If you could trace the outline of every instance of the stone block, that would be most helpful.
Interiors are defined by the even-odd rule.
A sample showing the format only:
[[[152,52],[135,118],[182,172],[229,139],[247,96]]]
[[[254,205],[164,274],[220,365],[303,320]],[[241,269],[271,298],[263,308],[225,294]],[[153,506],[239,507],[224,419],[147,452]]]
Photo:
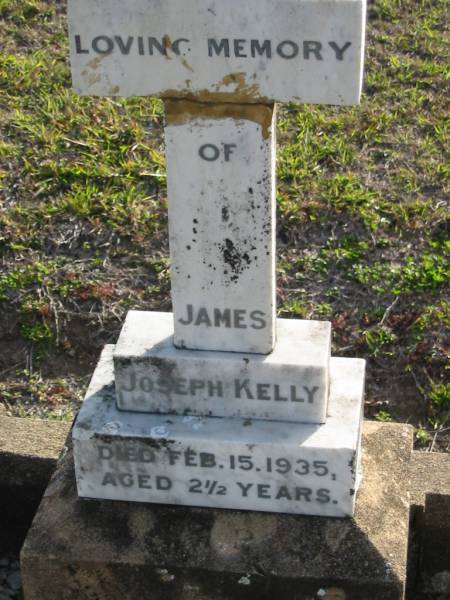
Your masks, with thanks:
[[[421,532],[422,550],[422,568],[429,574],[441,573],[447,571],[449,583],[447,593],[450,593],[450,494],[438,493],[427,494],[424,511],[424,525]]]
[[[64,445],[70,427],[67,423],[51,422],[35,419],[10,417],[2,414],[0,418],[0,551],[18,551],[21,546],[51,475],[56,465],[56,461]]]
[[[331,328],[328,322],[277,319],[278,342],[274,351],[268,355],[176,349],[173,344],[173,317],[172,313],[129,311],[114,352],[114,370],[118,409],[134,411],[201,416],[242,417],[316,423],[325,422],[328,401]]]
[[[85,497],[293,513],[338,516],[353,515],[356,489],[359,482],[358,463],[364,379],[364,361],[356,359],[331,359],[329,416],[325,425],[242,419],[142,414],[120,411],[116,408],[112,355],[114,346],[106,346],[99,362],[73,430],[74,451],[79,495]]]
[[[364,477],[358,494],[354,519],[344,519],[156,505],[82,499],[77,496],[72,457],[69,451],[62,460],[43,499],[22,551],[21,560],[26,600],[124,600],[271,600],[278,598],[293,600],[345,599],[350,600],[402,600],[404,590],[409,518],[408,489],[408,464],[412,446],[412,427],[405,425],[365,422],[363,430],[362,452]]]
[[[423,508],[426,502],[426,496],[429,494],[438,494],[450,496],[450,453],[415,451],[412,453],[409,472],[411,481],[411,504],[416,507]]]
[[[174,336],[175,345],[182,348],[264,353],[272,351],[275,341],[275,133],[273,105],[212,105],[174,101],[167,101],[165,126],[170,253],[171,259],[171,289],[175,331]]]
[[[247,102],[290,101],[327,104],[351,104],[359,102],[362,74],[366,0],[215,0],[213,5],[207,0],[135,0],[125,3],[120,0],[68,0],[68,10],[72,76],[75,91],[82,94],[101,96],[139,96],[154,95],[173,98],[179,97],[214,102]]]
[[[42,485],[46,484],[55,465],[71,426],[66,423],[36,419],[13,417],[0,415],[0,485],[9,486],[24,486],[33,485],[40,480]]]

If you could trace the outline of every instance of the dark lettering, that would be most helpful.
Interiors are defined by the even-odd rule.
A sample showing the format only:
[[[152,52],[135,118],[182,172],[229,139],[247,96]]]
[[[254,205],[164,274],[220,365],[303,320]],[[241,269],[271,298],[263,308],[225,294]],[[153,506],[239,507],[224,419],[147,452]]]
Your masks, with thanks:
[[[258,329],[256,330],[262,329],[266,327],[266,322],[264,318],[265,314],[263,311],[257,310],[255,310],[250,313],[250,319],[255,322],[256,322],[256,324],[254,323],[250,325],[253,329]]]
[[[242,483],[238,482],[235,483],[240,487],[243,497],[248,497],[248,492],[250,489],[254,484],[250,483],[246,485]]]
[[[189,39],[183,38],[179,38],[173,42],[171,47],[173,52],[178,56],[181,54],[180,48],[179,47],[182,42],[184,42],[189,43]]]
[[[115,477],[113,473],[107,472],[104,476],[104,477],[102,481],[102,486],[108,485],[112,485],[117,486],[117,483]]]
[[[148,42],[149,54],[153,56],[154,52],[154,48],[162,55],[167,55],[167,52],[166,47],[163,40],[162,39],[161,43],[154,37],[148,37]]]
[[[219,44],[214,38],[208,38],[208,57],[212,57],[214,51],[218,57],[223,50],[225,57],[229,57],[230,55],[229,47],[229,43],[228,39],[221,39]]]
[[[74,36],[75,42],[75,46],[77,55],[78,54],[89,54],[89,50],[88,49],[84,49],[82,48],[81,37],[80,35],[76,35]]]
[[[210,319],[206,308],[203,307],[199,309],[195,323],[195,325],[205,324],[208,328],[212,326],[212,324]]]
[[[184,378],[176,378],[174,379],[173,388],[175,393],[181,395],[186,395],[189,393],[187,387],[186,388],[187,382],[188,381]]]
[[[270,40],[264,40],[261,46],[258,40],[251,40],[250,45],[251,57],[255,57],[257,53],[261,56],[265,53],[268,59],[272,56],[271,44]]]
[[[197,466],[195,459],[197,453],[191,449],[187,449],[184,453],[185,461],[185,465],[188,466]]]
[[[178,451],[173,450],[169,448],[168,447],[168,451],[169,463],[170,465],[174,465],[180,456],[181,453]]]
[[[223,324],[227,328],[231,328],[231,313],[230,309],[225,309],[221,310],[215,307],[214,312],[214,324],[217,328]]]
[[[275,499],[280,499],[284,498],[288,500],[292,500],[292,499],[287,487],[285,486],[281,486],[278,491]]]
[[[99,54],[107,55],[112,52],[114,47],[114,43],[112,39],[108,36],[103,35],[95,37],[92,41],[92,49]],[[105,44],[106,45],[102,48],[100,45],[101,42],[101,45]]]
[[[270,485],[268,484],[258,484],[257,487],[257,495],[259,498],[270,499],[270,495],[269,493],[270,489]]]
[[[211,453],[204,452],[200,452],[199,455],[200,467],[215,467],[216,465],[215,455]]]
[[[247,396],[247,399],[254,399],[254,397],[251,392],[248,386],[249,385],[249,381],[248,379],[241,381],[237,379],[235,379],[235,395],[237,398],[241,398],[241,393],[244,389]]]
[[[270,388],[270,384],[259,384],[259,382],[256,386],[257,394],[257,399],[260,400],[271,400],[271,398],[269,394],[268,393],[268,389]]]
[[[274,387],[274,400],[277,401],[287,401],[288,399],[289,398],[280,395],[280,386],[277,384],[275,384]]]
[[[295,385],[291,385],[290,388],[290,400],[293,402],[303,402],[305,401],[304,398],[296,396],[296,387]]]
[[[325,488],[321,488],[317,490],[317,496],[316,498],[317,502],[322,503],[326,503],[330,502],[330,490],[329,490]]]
[[[111,447],[105,446],[99,446],[98,448],[99,456],[98,456],[100,460],[108,460],[112,458],[113,456],[113,451]]]
[[[136,374],[132,371],[128,373],[127,373],[129,377],[130,381],[129,383],[129,387],[121,386],[121,390],[128,392],[134,391],[136,388]]]
[[[220,149],[216,146],[212,144],[203,144],[199,149],[199,153],[200,157],[209,162],[217,160],[220,155]]]
[[[247,328],[246,324],[244,323],[246,310],[244,309],[237,309],[233,311],[234,313],[234,327],[237,328]]]
[[[152,487],[149,483],[149,480],[152,478],[148,475],[140,474],[138,476],[138,486],[139,488],[148,489],[152,489]]]
[[[157,382],[157,391],[162,394],[168,395],[171,391],[172,387],[171,381],[168,379],[159,379]]]
[[[278,44],[277,48],[277,52],[282,58],[289,59],[295,58],[299,52],[299,48],[297,44],[292,41],[286,40]],[[286,52],[286,47],[290,48],[290,50]]]
[[[218,381],[215,383],[211,381],[208,381],[208,395],[211,396],[215,396],[222,397],[223,395],[223,386],[222,381]]]
[[[138,458],[140,462],[148,463],[150,462],[154,462],[155,458],[155,456],[153,450],[150,450],[146,448],[140,448],[138,454]]]
[[[131,446],[127,446],[124,448],[125,460],[131,462],[136,462],[137,460],[137,452],[135,447]]]
[[[301,498],[304,497],[305,501],[309,502],[311,501],[310,496],[311,498],[312,491],[310,488],[302,487],[296,487],[295,490],[295,499],[299,501],[303,499]]]
[[[308,403],[310,403],[310,404],[314,402],[314,397],[315,393],[319,390],[318,386],[315,386],[311,388],[311,389],[306,386],[303,386],[303,388],[306,392],[308,397]]]
[[[152,391],[153,389],[153,384],[152,380],[148,377],[144,377],[140,378],[139,383],[140,388],[142,391],[147,393]]]
[[[247,54],[244,53],[244,47],[243,47],[246,41],[245,39],[235,39],[234,42],[234,52],[236,57],[247,57]]]
[[[310,54],[314,54],[315,58],[318,60],[323,60],[322,56],[320,52],[322,48],[322,43],[315,41],[303,41],[303,53],[304,59],[309,59]]]
[[[157,476],[156,479],[156,489],[166,491],[172,488],[172,484],[171,480],[167,477],[163,476]]]
[[[134,40],[134,36],[129,36],[126,43],[125,44],[121,36],[114,36],[114,40],[116,41],[118,47],[122,54],[127,55],[128,55],[131,49]]]
[[[351,42],[347,41],[342,48],[339,48],[337,44],[334,42],[329,42],[330,47],[334,50],[336,55],[336,59],[342,61],[345,50],[346,50],[351,46]]]
[[[128,461],[128,459],[127,446],[121,445],[116,447],[116,459],[119,461]]]
[[[195,379],[191,379],[189,382],[189,389],[190,395],[191,395],[195,396],[197,391],[197,390],[201,390],[205,388],[205,383],[203,380]]]
[[[144,44],[144,40],[142,36],[138,36],[137,40],[138,44],[138,52],[141,56],[145,54]]]
[[[194,311],[193,310],[193,306],[190,304],[188,304],[187,307],[187,318],[185,319],[178,319],[178,322],[184,325],[188,325],[192,322],[193,318]]]
[[[223,144],[224,148],[224,157],[226,162],[229,162],[230,158],[230,156],[233,152],[232,153],[232,148],[236,148],[237,145],[235,144]]]
[[[132,474],[128,473],[118,474],[119,482],[125,487],[131,487],[133,484],[133,478]]]

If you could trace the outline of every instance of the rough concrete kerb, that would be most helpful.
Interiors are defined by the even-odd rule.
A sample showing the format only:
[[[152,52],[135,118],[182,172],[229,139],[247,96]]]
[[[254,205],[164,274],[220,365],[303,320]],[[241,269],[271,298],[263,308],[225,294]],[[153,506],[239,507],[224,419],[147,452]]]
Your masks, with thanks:
[[[77,498],[70,451],[60,463],[47,490],[22,551],[22,559],[27,600],[41,600],[44,589],[48,600],[78,597],[63,592],[82,572],[88,596],[99,592],[103,572],[108,580],[109,600],[122,599],[124,589],[137,591],[130,599],[185,599],[178,586],[197,586],[196,598],[211,598],[272,600],[279,595],[287,599],[304,599],[314,597],[318,589],[335,587],[343,591],[347,598],[393,600],[402,598],[405,583],[409,514],[407,475],[412,442],[412,428],[408,426],[373,423],[364,423],[363,459],[366,476],[359,493],[355,519],[339,519],[139,504],[120,502],[85,500]],[[249,575],[253,585],[244,586],[237,581]],[[161,569],[175,576],[161,581]],[[55,593],[48,589],[51,580]]]
[[[0,485],[8,487],[24,485],[45,486],[58,458],[71,426],[66,423],[15,417],[11,417],[0,414]]]

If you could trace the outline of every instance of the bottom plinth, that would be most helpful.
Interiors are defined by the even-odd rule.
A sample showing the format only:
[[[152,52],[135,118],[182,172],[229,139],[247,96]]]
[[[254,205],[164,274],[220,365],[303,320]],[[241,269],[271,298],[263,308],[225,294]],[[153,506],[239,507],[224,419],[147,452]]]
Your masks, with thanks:
[[[73,430],[74,453],[78,494],[82,497],[141,502],[343,517],[354,515],[355,496],[359,481],[359,458],[364,372],[364,361],[356,359],[332,358],[330,367],[331,375],[329,414],[325,425],[316,425],[264,420],[141,414],[121,411],[116,408],[112,356],[114,346],[105,346]]]

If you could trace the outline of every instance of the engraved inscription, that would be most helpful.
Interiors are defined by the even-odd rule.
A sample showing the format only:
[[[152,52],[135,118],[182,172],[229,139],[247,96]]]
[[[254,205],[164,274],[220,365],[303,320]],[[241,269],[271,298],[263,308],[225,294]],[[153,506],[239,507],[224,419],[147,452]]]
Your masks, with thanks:
[[[156,445],[150,449],[134,442],[120,442],[112,445],[100,444],[97,448],[97,458],[101,466],[101,487],[137,488],[163,494],[167,492],[182,494],[200,494],[208,496],[226,496],[242,498],[251,502],[255,500],[281,500],[290,502],[323,505],[337,502],[333,497],[333,490],[337,477],[327,460],[310,459],[300,455],[283,456],[262,452],[245,454],[196,450],[191,446],[186,447],[174,446],[168,439],[164,444]],[[110,470],[111,461],[115,461],[115,470]]]
[[[199,149],[199,156],[203,159],[209,162],[213,162],[220,158],[222,151],[219,147],[213,144],[203,144]],[[233,152],[233,148],[237,148],[237,144],[230,144],[222,143],[223,149],[223,154],[225,162],[230,162],[230,157]]]
[[[209,58],[220,57],[230,57],[259,59],[263,57],[267,59],[278,57],[288,60],[299,58],[306,60],[332,60],[343,61],[352,43],[348,40],[344,42],[309,40],[283,40],[279,41],[251,39],[208,38],[202,47]],[[117,53],[127,56],[131,54],[142,56],[167,56],[171,52],[177,56],[186,56],[192,51],[190,39],[180,37],[171,41],[173,36],[140,36],[108,35],[104,33],[86,39],[78,32],[74,37],[75,53],[80,54],[92,54],[106,55]]]
[[[185,316],[178,319],[178,323],[182,325],[188,325],[212,327],[219,327],[244,329],[248,328],[257,329],[263,329],[267,326],[265,312],[258,310],[247,311],[246,309],[223,309],[215,308],[209,311],[204,307],[196,308],[191,304],[186,305]]]
[[[155,393],[165,395],[199,396],[211,398],[223,398],[225,388],[230,390],[236,400],[252,400],[314,404],[316,400],[316,395],[319,391],[319,386],[296,385],[288,383],[276,384],[261,382],[255,382],[248,379],[235,378],[228,381],[222,380],[205,380],[197,378],[177,377],[162,377],[138,376],[135,371],[127,370],[126,374],[127,380],[123,383],[124,378],[121,378],[121,384],[119,388],[119,393],[126,393],[143,392],[149,394]]]

